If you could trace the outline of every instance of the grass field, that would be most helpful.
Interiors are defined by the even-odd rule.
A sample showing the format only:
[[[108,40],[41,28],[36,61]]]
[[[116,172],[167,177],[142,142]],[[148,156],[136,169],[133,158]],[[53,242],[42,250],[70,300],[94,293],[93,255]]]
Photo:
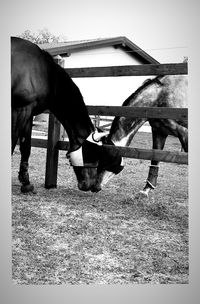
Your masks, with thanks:
[[[17,147],[12,159],[12,265],[13,283],[18,284],[132,284],[138,283],[145,284],[183,284],[189,282],[188,225],[188,167],[184,165],[161,163],[160,168],[157,189],[147,198],[141,198],[137,193],[143,188],[148,172],[149,161],[125,159],[125,169],[108,184],[104,191],[97,193],[85,193],[78,190],[75,176],[65,156],[65,151],[60,151],[57,189],[44,189],[45,163],[46,149],[33,148],[30,160],[30,178],[36,189],[37,194],[20,194],[20,185],[17,178],[20,156],[19,151]],[[133,141],[134,147],[151,148],[151,133],[138,133]],[[165,149],[174,151],[180,149],[180,145],[177,139],[169,137]]]

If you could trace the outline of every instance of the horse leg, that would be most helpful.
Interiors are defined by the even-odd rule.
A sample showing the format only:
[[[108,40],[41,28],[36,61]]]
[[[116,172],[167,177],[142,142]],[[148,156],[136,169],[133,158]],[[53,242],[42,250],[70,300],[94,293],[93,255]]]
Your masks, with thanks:
[[[157,180],[159,168],[159,162],[154,160],[152,160],[151,163],[149,170],[148,177],[144,189],[140,191],[141,194],[147,197],[148,197],[149,191],[155,188],[157,184]],[[154,149],[158,149],[162,150],[164,147],[167,136],[159,133],[157,130],[152,128],[153,150]]]
[[[167,129],[169,132],[169,134],[174,135],[172,136],[178,137],[182,147],[182,151],[188,152],[188,130],[186,127],[171,119],[166,119],[161,121],[164,126],[166,130]]]
[[[12,109],[11,125],[11,155],[12,155],[17,144],[17,143],[19,136],[20,129],[17,123],[18,118],[18,114],[17,111],[13,110]]]
[[[177,124],[178,137],[181,143],[182,147],[181,151],[189,152],[188,151],[188,129],[182,126],[178,125]]]
[[[12,133],[11,148],[11,155],[12,155],[17,144],[18,136],[19,135],[15,134]]]
[[[29,179],[28,166],[28,160],[30,155],[31,149],[31,140],[32,122],[32,118],[30,118],[23,131],[20,135],[20,148],[21,156],[20,167],[18,175],[19,181],[20,181],[22,185],[21,188],[21,192],[25,193],[26,192],[33,192],[34,188],[34,186],[30,183]]]

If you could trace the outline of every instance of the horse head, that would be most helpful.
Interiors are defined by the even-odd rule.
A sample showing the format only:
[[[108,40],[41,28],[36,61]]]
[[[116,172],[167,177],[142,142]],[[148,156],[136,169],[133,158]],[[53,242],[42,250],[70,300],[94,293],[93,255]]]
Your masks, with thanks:
[[[103,142],[103,138],[107,135],[107,132],[100,132],[96,131],[92,132],[89,136],[77,150],[71,151],[67,153],[67,156],[74,171],[78,182],[78,188],[83,191],[88,191],[97,192],[95,186],[97,183],[98,173],[97,169],[99,165],[101,156],[101,150]]]

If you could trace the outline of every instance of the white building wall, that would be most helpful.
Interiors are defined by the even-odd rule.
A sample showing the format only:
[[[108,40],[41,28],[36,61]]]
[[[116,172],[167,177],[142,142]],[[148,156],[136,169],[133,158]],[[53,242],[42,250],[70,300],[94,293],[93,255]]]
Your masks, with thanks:
[[[73,68],[74,67],[82,67],[107,66],[124,65],[139,64],[138,60],[137,60],[130,56],[129,52],[125,53],[122,49],[111,47],[102,47],[97,49],[89,50],[85,50],[77,52],[72,53],[70,56],[65,58],[65,67]]]
[[[107,77],[75,78],[73,79],[79,88],[83,96],[86,105],[102,105],[121,106],[125,99],[131,95],[146,79],[151,77],[141,76],[129,76],[125,77]],[[131,65],[136,65],[141,63],[138,60],[134,58],[120,49],[117,49],[113,47],[105,47],[97,49],[72,53],[69,57],[65,57],[65,68],[86,67],[114,66]],[[139,131],[150,132],[150,127],[145,125]]]
[[[89,78],[74,78],[74,82],[78,85],[84,98],[85,103],[88,105],[122,105],[123,101],[131,94],[136,90],[138,86],[142,84],[147,77],[140,76],[136,77],[129,76],[127,77],[109,77],[101,78],[103,77],[95,78],[97,77]],[[65,68],[86,67],[92,67],[124,65],[135,65],[140,64],[138,60],[134,58],[120,49],[112,47],[105,47],[92,50],[86,50],[73,53],[68,57],[65,57]]]

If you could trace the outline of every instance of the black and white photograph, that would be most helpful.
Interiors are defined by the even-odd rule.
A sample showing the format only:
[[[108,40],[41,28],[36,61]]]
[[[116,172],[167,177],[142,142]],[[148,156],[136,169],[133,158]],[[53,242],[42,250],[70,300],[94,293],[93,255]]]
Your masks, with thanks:
[[[196,156],[199,150],[197,131],[192,125],[195,121],[195,110],[198,100],[191,97],[193,89],[191,77],[194,62],[191,51],[195,37],[195,24],[199,6],[196,1],[126,1],[59,0],[55,2],[20,0],[16,2],[4,1],[0,4],[3,25],[7,25],[2,38],[7,47],[4,62],[5,72],[8,82],[4,89],[7,94],[6,108],[1,129],[7,158],[7,177],[2,177],[2,188],[7,191],[8,199],[2,199],[3,205],[7,204],[9,235],[7,240],[9,249],[9,281],[18,295],[19,288],[49,288],[53,292],[53,287],[75,288],[77,295],[84,286],[88,295],[92,287],[100,288],[113,287],[113,291],[128,287],[131,294],[134,287],[151,288],[151,297],[146,299],[148,303],[157,303],[154,287],[177,288],[177,296],[169,299],[168,303],[197,303],[198,299],[193,292],[193,299],[186,290],[199,284],[191,276],[191,240],[199,240],[193,233],[196,221],[191,221],[192,215],[196,197],[192,190],[198,181],[193,175],[194,162],[192,156],[194,145]],[[143,288],[141,299],[138,291],[127,300],[141,303],[146,292]],[[12,297],[4,292],[2,299]],[[2,169],[6,166],[2,155]],[[159,291],[165,302],[165,294]],[[181,293],[184,286],[186,297]],[[12,303],[5,299],[2,303]]]

